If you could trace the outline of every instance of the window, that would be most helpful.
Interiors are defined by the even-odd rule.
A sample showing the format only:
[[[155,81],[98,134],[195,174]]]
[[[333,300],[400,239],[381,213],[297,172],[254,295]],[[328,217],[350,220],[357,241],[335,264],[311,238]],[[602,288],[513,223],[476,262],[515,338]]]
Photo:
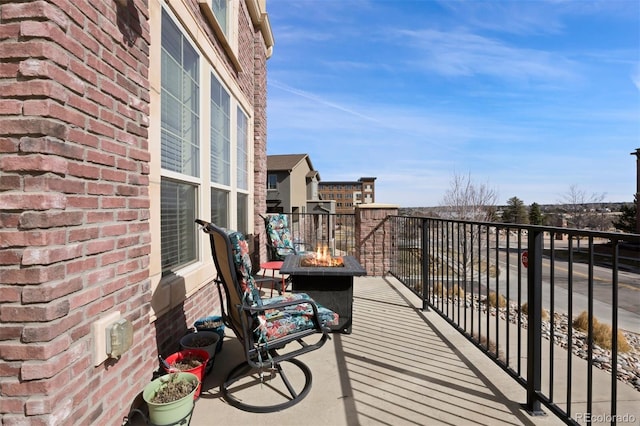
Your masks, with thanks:
[[[231,167],[231,160],[230,156],[231,148],[231,128],[230,105],[230,96],[213,74],[211,77],[211,99],[210,103],[211,127],[210,131],[211,143],[211,182],[223,185],[230,185]]]
[[[242,190],[247,191],[249,188],[249,172],[248,168],[249,164],[248,151],[249,148],[248,143],[248,118],[239,106],[236,113],[237,127],[236,131],[237,141],[237,155],[236,159],[237,185],[238,192],[237,197],[237,229],[245,234],[249,234],[248,225],[249,206],[248,205],[248,194],[239,192]]]
[[[267,179],[267,190],[276,190],[277,188],[277,175],[275,174],[268,174]]]
[[[238,193],[237,200],[237,229],[246,235],[250,234],[248,227],[248,216],[249,212],[248,199],[248,195],[246,194]]]
[[[213,188],[211,190],[211,222],[219,226],[224,227],[229,227],[229,220],[228,216],[229,208],[229,191]]]
[[[194,221],[197,209],[197,192],[200,174],[199,163],[200,156],[199,137],[199,59],[198,54],[164,10],[163,10],[161,47],[162,53],[161,80],[161,252],[163,274],[196,260],[196,231]]]
[[[194,241],[196,232],[194,221],[196,217],[196,193],[195,186],[162,179],[161,184],[161,231],[162,235],[161,240],[162,264],[163,272],[169,270],[172,266],[185,264],[195,260],[196,254]]]
[[[212,0],[212,9],[217,20],[224,33],[228,37],[229,36],[228,31],[228,0]]]
[[[216,73],[213,65],[207,62],[208,55],[201,53],[169,9],[163,8],[161,16],[161,63],[159,99],[161,112],[160,137],[154,151],[159,157],[160,200],[153,200],[152,204],[160,209],[160,243],[162,275],[178,274],[187,277],[194,268],[181,269],[196,262],[201,255],[198,251],[199,242],[203,237],[197,230],[194,219],[210,217],[211,222],[223,227],[237,229],[247,234],[251,232],[250,226],[253,222],[251,158],[253,154],[251,112],[233,93],[242,93],[233,75],[228,80]],[[227,31],[231,31],[228,18],[233,12],[229,1],[213,1],[213,8],[220,13],[216,15]]]
[[[249,177],[248,168],[248,121],[247,117],[239,106],[237,109],[237,167],[237,185],[239,189],[248,190],[248,175]]]

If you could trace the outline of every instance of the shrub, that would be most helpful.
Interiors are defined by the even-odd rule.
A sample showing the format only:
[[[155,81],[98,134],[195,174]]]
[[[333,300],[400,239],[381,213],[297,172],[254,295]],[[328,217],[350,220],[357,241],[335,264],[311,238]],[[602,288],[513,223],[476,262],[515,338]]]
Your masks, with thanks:
[[[542,308],[541,309],[541,314],[542,320],[546,321],[549,320],[549,313],[546,309]],[[526,315],[528,312],[528,304],[526,301],[521,307],[521,313],[523,313]]]
[[[500,272],[500,270],[498,266],[492,265],[489,268],[489,273],[491,278],[495,278],[499,276]]]
[[[495,292],[491,292],[488,297],[488,304],[493,307],[506,307],[507,303],[505,297],[501,295],[497,295]]]
[[[480,336],[480,339],[475,332],[472,332],[472,336],[478,343],[481,347],[486,349],[490,353],[495,355],[499,359],[506,362],[506,359],[504,355],[503,351],[498,348],[494,341],[488,339],[484,336]]]
[[[582,331],[587,332],[588,328],[588,313],[584,310],[579,316],[574,319],[572,324],[575,329]],[[594,317],[594,323],[597,321]]]
[[[612,328],[610,325],[599,322],[596,317],[592,317],[593,333],[593,342],[602,348],[611,350],[612,346]],[[584,332],[588,332],[588,313],[584,310],[572,323],[573,327]],[[617,330],[617,349],[621,352],[627,352],[631,350],[631,347],[621,330]]]
[[[432,293],[436,295],[437,296],[442,296],[443,294],[443,286],[441,282],[436,282],[432,288]]]
[[[453,287],[449,289],[449,296],[457,296],[460,298],[464,298],[465,296],[465,292],[463,287],[459,287],[458,285],[454,285]]]

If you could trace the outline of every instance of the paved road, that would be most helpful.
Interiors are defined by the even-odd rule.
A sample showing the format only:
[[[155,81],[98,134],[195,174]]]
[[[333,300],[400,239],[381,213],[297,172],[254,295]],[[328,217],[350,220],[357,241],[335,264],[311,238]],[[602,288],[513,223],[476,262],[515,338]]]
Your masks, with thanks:
[[[640,274],[634,272],[620,271],[618,278],[618,323],[620,328],[640,334]],[[603,322],[611,324],[612,298],[612,272],[610,268],[594,266],[593,271],[594,277],[593,281],[594,311],[596,317]],[[507,268],[506,258],[502,258],[499,262],[501,272],[498,282],[499,293],[506,294],[507,276],[509,283],[509,292],[512,299],[517,298],[518,286],[518,275],[520,271],[521,278],[520,282],[522,302],[526,302],[527,269],[521,266],[518,270],[520,259],[517,253],[511,253],[509,257],[508,274],[503,273]],[[574,317],[588,308],[588,279],[589,275],[588,264],[573,262],[573,296],[572,300]],[[569,266],[567,262],[556,260],[554,265],[553,290],[554,305],[557,312],[568,312],[569,289],[568,276]],[[550,307],[552,294],[550,271],[550,262],[549,258],[543,258],[543,303],[546,308]],[[496,284],[494,279],[489,284],[490,290],[495,290]]]

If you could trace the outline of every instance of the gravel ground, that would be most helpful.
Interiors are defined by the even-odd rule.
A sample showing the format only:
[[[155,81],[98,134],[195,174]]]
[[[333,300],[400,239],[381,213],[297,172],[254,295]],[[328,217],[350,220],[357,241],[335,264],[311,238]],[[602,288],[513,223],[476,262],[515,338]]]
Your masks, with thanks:
[[[618,351],[617,368],[617,377],[619,381],[629,384],[640,392],[640,335],[623,330],[622,332],[631,347],[631,351],[623,352]],[[556,345],[566,349],[569,345],[568,338],[569,324],[568,315],[561,313],[554,313],[553,330],[553,340]],[[612,371],[612,351],[594,344],[592,354],[592,366],[611,373]],[[573,354],[587,361],[588,355],[587,334],[572,327],[572,340],[571,349]],[[518,324],[519,306],[512,302],[509,306],[509,322]],[[548,319],[542,321],[542,337],[550,341],[552,336],[551,323]],[[499,315],[502,320],[507,318],[507,308],[495,308],[490,306],[490,316]],[[486,312],[487,305],[484,300],[475,299],[473,309]],[[520,320],[522,328],[527,328],[527,316],[523,314]],[[471,301],[469,295],[467,301],[467,309],[471,308]],[[450,303],[457,304],[455,297]]]

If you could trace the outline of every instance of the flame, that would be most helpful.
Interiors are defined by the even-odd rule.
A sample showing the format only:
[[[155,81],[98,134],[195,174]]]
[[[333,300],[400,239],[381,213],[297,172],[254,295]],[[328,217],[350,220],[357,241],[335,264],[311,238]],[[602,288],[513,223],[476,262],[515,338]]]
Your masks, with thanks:
[[[335,257],[331,256],[328,246],[318,246],[315,252],[310,253],[304,256],[301,260],[301,266],[314,266],[331,267],[344,266],[344,262],[342,257]]]

